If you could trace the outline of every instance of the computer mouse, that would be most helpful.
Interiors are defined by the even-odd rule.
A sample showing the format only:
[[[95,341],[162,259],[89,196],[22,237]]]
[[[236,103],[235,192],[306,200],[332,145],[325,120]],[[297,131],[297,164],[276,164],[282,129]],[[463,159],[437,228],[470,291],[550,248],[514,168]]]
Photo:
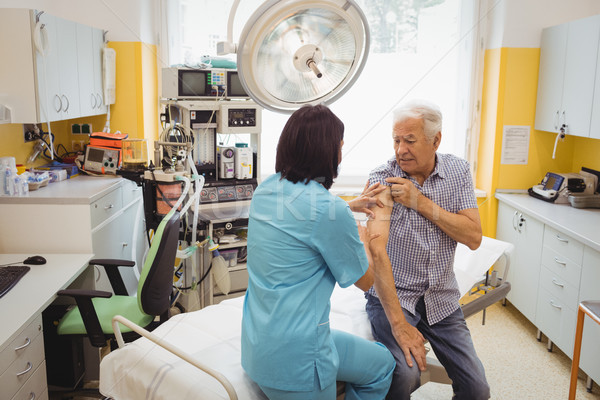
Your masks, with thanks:
[[[46,263],[46,259],[44,257],[37,255],[36,256],[32,256],[27,258],[23,261],[24,264],[37,265],[41,265]]]

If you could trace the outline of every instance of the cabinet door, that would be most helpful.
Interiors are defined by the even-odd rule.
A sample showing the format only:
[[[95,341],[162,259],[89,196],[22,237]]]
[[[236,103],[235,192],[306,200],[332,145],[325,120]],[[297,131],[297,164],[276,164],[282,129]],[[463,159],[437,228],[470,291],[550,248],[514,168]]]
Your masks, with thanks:
[[[98,99],[95,95],[94,68],[94,60],[92,28],[81,24],[77,24],[77,46],[78,74],[81,114],[83,116],[94,115],[96,112]]]
[[[594,90],[594,100],[592,106],[592,115],[590,127],[590,138],[600,139],[600,48],[599,50],[597,55],[596,70],[596,76]],[[600,47],[600,39],[598,46]]]
[[[566,123],[568,127],[567,133],[571,135],[589,137],[592,112],[592,107],[594,91],[594,86],[590,84],[595,80],[599,36],[600,32],[600,16],[595,16],[568,23],[567,48],[566,53],[561,118],[561,123]]]
[[[55,121],[61,119],[62,101],[60,95],[59,70],[59,59],[57,43],[57,18],[44,12],[40,17],[39,24],[43,24],[43,28],[34,30],[34,40],[36,53],[36,69],[38,88],[39,116],[41,121]]]
[[[57,18],[57,42],[59,61],[59,71],[60,93],[62,104],[62,119],[74,118],[80,116],[78,76],[77,57],[77,23],[70,21]]]
[[[500,202],[499,206],[497,235],[498,239],[512,243],[515,247],[513,258],[507,279],[511,284],[511,290],[507,296],[508,300],[524,315],[532,322],[535,323],[542,246],[544,229],[542,223],[515,209]]]
[[[103,87],[102,55],[104,44],[104,39],[103,30],[99,29],[92,29],[92,42],[94,62],[93,66],[94,68],[94,94],[97,100],[96,105],[96,114],[103,114],[107,112],[107,106],[105,105]]]
[[[536,108],[535,129],[538,130],[552,132],[558,132],[560,127],[559,122],[563,91],[563,83],[567,42],[568,24],[563,24],[556,26],[547,28],[542,31],[537,99]]]
[[[581,351],[580,368],[596,382],[600,382],[600,340],[600,326],[589,318],[587,316],[584,325],[584,331]],[[579,301],[588,300],[600,300],[600,290],[597,283],[600,282],[600,253],[585,246],[582,269],[582,276],[579,297]]]

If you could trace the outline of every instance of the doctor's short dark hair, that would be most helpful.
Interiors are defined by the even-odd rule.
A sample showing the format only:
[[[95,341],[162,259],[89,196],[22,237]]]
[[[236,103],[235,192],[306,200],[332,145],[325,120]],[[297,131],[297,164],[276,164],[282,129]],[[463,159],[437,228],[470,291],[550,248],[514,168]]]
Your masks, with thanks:
[[[281,173],[282,177],[294,183],[301,182],[307,184],[311,179],[321,183],[327,190],[331,187],[334,180],[337,176],[341,144],[344,134],[344,124],[326,105],[304,105],[291,115],[282,131],[277,147],[275,171]]]

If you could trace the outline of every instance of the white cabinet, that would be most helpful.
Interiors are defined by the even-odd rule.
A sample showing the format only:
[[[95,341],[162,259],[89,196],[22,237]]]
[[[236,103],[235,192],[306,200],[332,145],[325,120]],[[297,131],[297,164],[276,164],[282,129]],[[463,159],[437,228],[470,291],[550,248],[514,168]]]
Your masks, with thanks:
[[[499,201],[497,238],[515,244],[515,252],[508,279],[513,286],[507,297],[549,340],[548,350],[553,343],[571,358],[573,351],[578,304],[584,300],[600,300],[600,250],[597,245],[600,241],[600,214],[592,210],[582,210],[573,208],[568,205],[557,205],[541,201],[526,195],[510,194],[495,194]],[[593,381],[600,382],[600,326],[586,318],[581,353],[580,367]],[[526,228],[531,233],[533,225],[540,240],[535,241],[518,231]],[[535,255],[526,259],[523,252]],[[533,276],[536,268],[540,275]],[[525,220],[520,227],[522,214]],[[529,317],[533,313],[536,318]]]
[[[590,138],[600,139],[600,51],[598,51],[598,58],[596,64],[596,75],[597,77],[595,81],[594,92],[594,99],[592,107],[592,114],[590,130]]]
[[[77,49],[77,23],[44,13],[39,16],[39,24],[43,24],[43,28],[39,29],[34,26],[34,42],[39,99],[40,116],[43,121],[48,120],[52,121],[80,117],[79,92],[78,80],[73,78],[78,76]]]
[[[537,315],[536,326],[555,344],[566,354],[571,358],[573,350],[581,270],[581,264],[583,256],[583,245],[571,237],[548,226],[545,226],[541,273],[537,306]]]
[[[95,258],[111,258],[133,260],[137,262],[136,268],[141,269],[146,246],[145,235],[145,228],[140,216],[143,215],[141,195],[141,189],[131,182],[126,182],[122,187],[109,193],[93,203],[90,209],[92,221],[92,244]],[[137,278],[133,269],[129,267],[118,267],[129,295],[135,295],[137,290]],[[95,289],[113,292],[103,267],[95,266]]]
[[[507,279],[511,284],[511,289],[507,296],[508,300],[525,316],[532,322],[536,322],[536,305],[537,301],[543,231],[543,224],[520,211],[500,202],[498,212],[497,239],[512,243],[515,247],[513,258]]]
[[[583,334],[580,367],[587,375],[597,382],[600,382],[600,326],[586,317]],[[600,289],[598,285],[600,281],[600,253],[586,246],[584,250],[580,291],[579,296],[579,301],[588,300],[600,300]]]
[[[37,10],[0,8],[0,37],[11,37],[0,43],[0,50],[4,58],[0,69],[0,86],[2,90],[2,104],[11,109],[11,123],[28,123],[54,121],[99,114],[107,112],[102,97],[102,75],[101,62],[102,30],[88,27]]]
[[[94,115],[106,113],[107,109],[103,99],[102,80],[102,69],[101,65],[102,61],[103,34],[102,30],[79,24],[77,26],[77,50],[78,76],[80,100],[81,112],[82,115]]]
[[[29,399],[33,398],[37,399],[44,398],[47,394],[46,374],[42,322],[41,314],[34,318],[0,354],[0,387],[2,388],[0,396],[3,399]]]
[[[535,124],[535,129],[550,132],[559,132],[562,125],[566,124],[569,135],[589,137],[592,117],[592,106],[594,99],[594,86],[589,84],[595,80],[598,49],[600,37],[600,16],[594,16],[544,29],[542,35]]]

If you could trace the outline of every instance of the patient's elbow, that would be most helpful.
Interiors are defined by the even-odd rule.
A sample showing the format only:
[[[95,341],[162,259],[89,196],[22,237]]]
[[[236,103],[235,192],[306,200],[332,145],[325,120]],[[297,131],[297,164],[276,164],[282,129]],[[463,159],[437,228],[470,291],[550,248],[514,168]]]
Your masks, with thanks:
[[[472,238],[470,239],[469,243],[466,244],[471,250],[475,250],[479,248],[482,242],[482,237],[483,237],[481,232],[476,232],[478,233],[474,233]]]
[[[373,268],[369,267],[365,273],[359,280],[355,282],[355,286],[364,291],[365,292],[367,291],[373,286],[374,282],[374,275]]]

